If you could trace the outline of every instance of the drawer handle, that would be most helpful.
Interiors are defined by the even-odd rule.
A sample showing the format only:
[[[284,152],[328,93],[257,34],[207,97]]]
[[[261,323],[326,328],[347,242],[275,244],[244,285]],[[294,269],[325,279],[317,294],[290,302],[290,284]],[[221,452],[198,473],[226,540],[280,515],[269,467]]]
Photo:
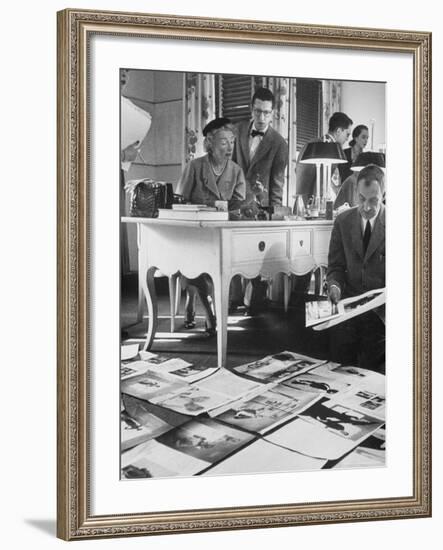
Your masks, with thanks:
[[[258,245],[258,247],[259,251],[263,252],[265,249],[266,244],[265,243],[264,241],[260,241]]]

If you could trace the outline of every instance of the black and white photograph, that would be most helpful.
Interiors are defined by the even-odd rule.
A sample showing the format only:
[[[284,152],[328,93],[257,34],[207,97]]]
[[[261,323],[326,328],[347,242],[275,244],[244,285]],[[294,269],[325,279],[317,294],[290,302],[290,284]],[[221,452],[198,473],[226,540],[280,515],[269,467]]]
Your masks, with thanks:
[[[324,467],[335,467],[340,463],[340,459],[346,455],[376,431],[384,425],[384,421],[340,405],[331,404],[326,402],[318,401],[289,423],[279,428],[273,432],[264,436],[267,441],[305,455],[328,460]]]
[[[287,389],[277,386],[270,390],[267,390],[256,396],[239,402],[235,404],[225,412],[216,417],[216,419],[234,426],[256,433],[263,433],[299,414],[307,407],[320,398],[319,394],[300,392],[297,395],[297,390],[289,394],[283,390]]]
[[[316,524],[401,518],[424,518],[430,515],[430,180],[431,34],[422,30],[351,27],[339,20],[301,23],[274,21],[256,5],[246,19],[236,19],[69,9],[58,12],[58,239],[58,488],[59,536],[65,539]],[[280,393],[284,413],[269,425],[250,430],[224,422],[222,416],[271,393]],[[385,428],[384,452],[376,460],[338,466],[380,428]],[[309,325],[306,304],[327,301],[334,317]],[[210,455],[212,441],[218,441],[215,456]],[[188,453],[196,441],[199,454]]]
[[[120,113],[120,344],[124,357],[121,387],[121,478],[125,480],[177,476],[262,473],[334,468],[385,423],[385,387],[385,289],[386,155],[386,82],[298,77],[152,70],[120,67]],[[245,436],[244,440],[217,438],[217,454],[209,456],[206,436],[187,434],[188,426],[223,434],[233,427]],[[258,467],[248,445],[263,447],[270,465]],[[147,414],[130,418],[136,400]],[[378,382],[376,394],[364,383],[375,376]],[[177,452],[192,456],[195,460],[177,458]],[[384,461],[384,453],[377,456],[377,467]],[[370,468],[373,461],[355,465]],[[368,305],[373,296],[383,297]]]

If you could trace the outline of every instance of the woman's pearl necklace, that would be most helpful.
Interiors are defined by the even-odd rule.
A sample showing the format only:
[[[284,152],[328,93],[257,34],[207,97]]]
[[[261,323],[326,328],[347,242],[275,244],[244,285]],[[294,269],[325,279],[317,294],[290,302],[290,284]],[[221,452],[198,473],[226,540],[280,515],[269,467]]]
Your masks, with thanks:
[[[219,177],[223,172],[226,166],[227,162],[227,160],[225,160],[223,165],[221,169],[217,170],[216,169],[211,160],[210,161],[209,160],[210,164],[212,170],[214,174],[215,175]]]

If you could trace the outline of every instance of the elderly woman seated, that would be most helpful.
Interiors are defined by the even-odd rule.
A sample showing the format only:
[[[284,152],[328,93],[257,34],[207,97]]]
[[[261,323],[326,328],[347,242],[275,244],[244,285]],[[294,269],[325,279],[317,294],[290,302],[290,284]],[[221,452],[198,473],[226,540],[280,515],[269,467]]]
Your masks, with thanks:
[[[238,211],[245,198],[246,185],[243,171],[231,158],[233,152],[235,140],[235,129],[228,118],[216,118],[207,124],[203,130],[205,150],[207,154],[191,161],[185,168],[175,193],[182,195],[186,201],[195,204],[204,204],[212,207],[217,200],[227,201],[229,211]],[[194,279],[182,278],[186,290],[185,323],[185,328],[195,328],[195,299],[197,292],[206,313],[206,330],[209,335],[215,334],[215,327],[216,323],[209,299],[211,292],[211,282],[208,276],[204,274]]]

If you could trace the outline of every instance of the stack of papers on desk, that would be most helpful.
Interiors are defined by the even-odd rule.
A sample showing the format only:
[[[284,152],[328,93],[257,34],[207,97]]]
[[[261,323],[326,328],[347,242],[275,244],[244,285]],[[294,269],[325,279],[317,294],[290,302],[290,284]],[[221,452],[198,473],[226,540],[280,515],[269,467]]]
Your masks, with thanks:
[[[175,211],[205,211],[209,212],[218,210],[214,207],[211,207],[207,205],[203,204],[173,204],[172,206],[172,210]]]
[[[201,205],[174,205],[172,206],[190,207],[180,209],[176,208],[170,209],[159,209],[159,219],[189,220],[212,221],[227,221],[229,218],[229,213],[226,211],[219,211],[212,207],[201,207]]]

